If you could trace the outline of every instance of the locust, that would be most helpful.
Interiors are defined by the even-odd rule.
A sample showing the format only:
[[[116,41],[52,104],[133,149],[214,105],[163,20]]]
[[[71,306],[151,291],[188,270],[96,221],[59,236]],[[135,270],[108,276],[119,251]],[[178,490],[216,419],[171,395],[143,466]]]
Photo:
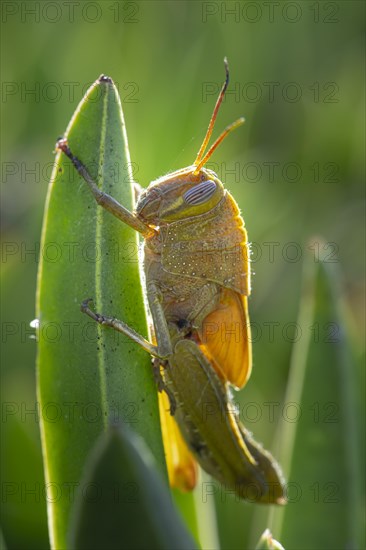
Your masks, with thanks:
[[[212,154],[227,135],[244,122],[243,117],[228,125],[207,151],[217,115],[229,82],[228,62],[224,59],[226,77],[215,105],[205,137],[193,164],[152,181],[138,196],[135,210],[131,212],[109,195],[101,191],[83,163],[70,149],[66,138],[58,139],[57,148],[67,156],[88,186],[98,204],[143,236],[143,268],[146,284],[146,294],[152,321],[153,337],[150,342],[121,320],[93,311],[91,298],[82,303],[81,310],[101,325],[112,328],[128,336],[151,355],[158,390],[167,396],[170,411],[190,451],[203,469],[242,499],[264,504],[285,504],[284,481],[280,467],[268,451],[258,444],[241,422],[231,396],[231,388],[241,389],[246,383],[252,370],[252,355],[248,305],[248,297],[251,291],[249,249],[247,234],[237,203],[214,172],[204,167]],[[101,75],[100,81],[112,84],[111,78]],[[234,335],[232,326],[240,329]]]

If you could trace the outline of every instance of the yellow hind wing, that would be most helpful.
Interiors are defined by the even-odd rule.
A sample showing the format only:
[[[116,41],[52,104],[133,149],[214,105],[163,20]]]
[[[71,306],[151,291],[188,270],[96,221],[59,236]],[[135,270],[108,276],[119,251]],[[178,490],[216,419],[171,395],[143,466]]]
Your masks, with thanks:
[[[167,467],[170,487],[177,488],[184,492],[193,490],[197,483],[198,471],[198,465],[187,445],[183,439],[177,424],[174,418],[170,413],[170,405],[169,400],[165,392],[158,393],[160,419]]]
[[[222,380],[229,382],[238,388],[242,388],[248,380],[251,374],[252,362],[251,334],[250,330],[247,297],[227,288],[221,288],[220,299],[217,308],[206,317],[199,332],[200,347]]]

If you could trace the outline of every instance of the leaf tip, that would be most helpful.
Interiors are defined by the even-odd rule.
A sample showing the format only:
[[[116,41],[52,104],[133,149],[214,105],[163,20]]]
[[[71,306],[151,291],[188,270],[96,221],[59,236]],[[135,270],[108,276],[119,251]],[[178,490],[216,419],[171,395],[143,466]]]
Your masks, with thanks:
[[[104,83],[113,84],[113,80],[109,76],[102,74],[101,74],[98,79],[97,82],[100,83]]]

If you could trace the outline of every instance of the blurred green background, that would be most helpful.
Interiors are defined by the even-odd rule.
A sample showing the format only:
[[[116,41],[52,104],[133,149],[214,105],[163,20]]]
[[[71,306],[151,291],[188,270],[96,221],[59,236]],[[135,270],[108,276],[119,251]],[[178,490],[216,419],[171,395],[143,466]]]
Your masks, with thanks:
[[[360,393],[354,389],[362,386],[361,362],[364,357],[364,185],[364,2],[354,1],[319,2],[134,2],[2,2],[2,12],[2,278],[2,529],[9,548],[39,549],[48,547],[46,511],[39,430],[36,414],[35,343],[29,323],[33,319],[39,245],[44,203],[53,160],[54,140],[63,133],[87,86],[103,72],[114,79],[121,95],[135,177],[142,186],[169,171],[191,164],[201,143],[224,75],[223,56],[228,57],[232,81],[218,118],[215,135],[242,114],[247,123],[228,138],[209,162],[239,202],[253,246],[253,291],[249,306],[255,333],[253,375],[246,389],[237,397],[244,422],[266,448],[275,449],[277,424],[284,419],[286,388],[300,300],[304,257],[315,264],[320,256],[340,273],[339,296],[342,300],[342,326],[332,317],[299,329],[317,345],[317,361],[329,362],[329,330],[347,335],[351,353],[352,419],[357,422],[362,414]],[[264,511],[217,495],[218,529],[222,548],[251,548],[267,525]],[[322,494],[323,480],[301,480],[301,470],[296,482],[304,494],[311,494],[316,508],[315,490],[323,501],[322,512],[314,514],[318,523],[307,526],[313,534],[313,549],[319,548],[319,532],[333,509]],[[316,399],[301,410],[308,425],[323,423],[331,402],[343,420],[345,412],[334,393],[323,402]],[[342,470],[324,468],[325,481],[341,488],[350,481]],[[295,515],[306,514],[302,499],[291,505]],[[340,423],[334,425],[341,449],[345,432]],[[324,386],[330,371],[318,370]],[[300,540],[290,548],[304,548]]]

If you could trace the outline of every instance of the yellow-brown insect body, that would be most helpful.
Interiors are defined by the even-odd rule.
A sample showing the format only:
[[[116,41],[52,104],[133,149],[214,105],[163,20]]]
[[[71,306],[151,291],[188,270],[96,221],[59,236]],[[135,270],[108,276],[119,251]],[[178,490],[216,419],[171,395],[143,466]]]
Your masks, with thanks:
[[[251,356],[249,330],[247,315],[246,297],[250,292],[250,276],[247,234],[235,200],[224,188],[223,184],[212,171],[202,169],[198,174],[194,174],[194,167],[188,167],[152,183],[139,200],[136,207],[136,215],[155,228],[154,236],[145,240],[144,270],[147,288],[152,281],[159,290],[166,321],[175,325],[206,348],[205,355],[215,355],[213,362],[218,359],[217,354],[210,353],[214,337],[217,344],[227,351],[227,359],[222,365],[218,362],[213,364],[218,374],[241,388],[251,373]],[[229,339],[225,332],[233,329],[229,324],[228,313],[231,314],[231,323],[236,331],[235,340],[231,338],[236,349],[242,349],[241,362],[235,361],[238,357],[230,357]],[[210,192],[201,198],[196,205],[184,204],[184,196],[196,196],[207,182],[211,182]],[[214,311],[220,311],[217,318],[212,317]],[[205,323],[211,314],[211,320]]]
[[[165,362],[162,374],[167,388],[174,401],[174,414],[186,442],[202,467],[229,488],[243,498],[261,503],[282,502],[282,485],[280,472],[272,457],[255,443],[234,414],[226,382],[242,387],[248,379],[251,369],[250,333],[246,299],[250,292],[249,254],[246,230],[236,202],[213,171],[202,169],[196,175],[194,166],[178,171],[152,183],[141,196],[136,206],[136,215],[156,231],[144,242],[144,269],[148,296],[151,311],[158,294],[172,345],[172,352]],[[150,284],[156,290],[149,292]]]
[[[169,399],[170,409],[189,448],[203,468],[242,498],[261,503],[284,503],[282,473],[271,455],[255,442],[240,422],[230,395],[229,384],[242,388],[251,374],[252,353],[247,299],[250,293],[250,273],[247,234],[237,204],[215,173],[203,166],[227,134],[245,121],[241,118],[227,127],[206,152],[218,111],[228,84],[228,66],[225,60],[226,78],[213,112],[204,140],[193,164],[156,180],[139,196],[135,212],[130,212],[109,195],[101,191],[82,162],[71,152],[66,139],[59,139],[57,146],[72,162],[89,187],[97,202],[116,217],[144,236],[144,269],[147,297],[152,320],[153,342],[149,342],[123,321],[94,312],[89,306],[89,299],[82,302],[82,311],[99,323],[126,334],[154,357],[154,369],[159,391],[164,393],[159,402],[165,441],[174,431],[177,450],[180,437],[172,420],[167,414],[163,399]],[[185,448],[186,465],[177,465],[175,478],[182,488],[193,488],[195,481],[195,463]]]

